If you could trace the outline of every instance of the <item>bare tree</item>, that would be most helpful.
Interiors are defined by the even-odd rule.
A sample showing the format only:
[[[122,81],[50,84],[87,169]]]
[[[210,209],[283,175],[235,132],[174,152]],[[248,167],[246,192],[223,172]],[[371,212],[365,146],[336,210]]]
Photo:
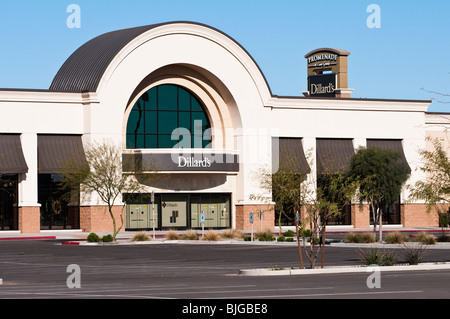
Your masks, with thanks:
[[[423,200],[426,204],[429,212],[433,209],[437,214],[442,226],[444,224],[441,219],[447,214],[450,201],[450,160],[447,153],[444,149],[442,143],[437,139],[427,138],[433,145],[433,150],[419,150],[423,160],[423,166],[420,168],[426,175],[425,179],[418,181],[413,185],[407,185],[411,192],[410,193],[410,200]]]
[[[282,214],[290,215],[295,219],[301,266],[303,269],[303,261],[299,237],[302,237],[304,251],[309,261],[311,268],[315,268],[319,252],[322,251],[322,268],[324,265],[326,224],[329,218],[334,217],[340,214],[342,206],[350,201],[355,191],[355,183],[348,181],[342,172],[338,172],[328,173],[328,170],[321,175],[322,182],[318,183],[316,174],[309,174],[305,171],[300,171],[294,164],[296,159],[283,159],[287,164],[279,168],[277,172],[272,174],[271,170],[264,169],[260,169],[257,174],[257,179],[262,188],[272,192],[272,199],[275,204],[275,208],[278,209],[280,220]],[[309,167],[313,166],[314,162],[312,158],[311,149],[305,154]],[[301,221],[297,220],[296,213],[303,211]],[[281,234],[281,224],[279,220],[280,228]]]
[[[124,219],[125,203],[121,201],[122,194],[131,194],[136,193],[142,189],[142,185],[139,181],[145,179],[153,178],[155,168],[146,168],[145,170],[141,168],[135,169],[136,165],[129,165],[123,162],[121,148],[110,142],[105,141],[101,143],[94,144],[89,148],[85,152],[87,163],[80,163],[80,161],[70,160],[65,163],[61,183],[70,188],[79,187],[81,193],[85,196],[96,194],[101,201],[107,205],[108,211],[113,223],[113,241],[121,230],[124,224]],[[113,207],[120,201],[122,206],[119,216],[120,220],[118,222],[113,212]],[[127,172],[123,173],[123,167],[128,167]],[[139,180],[135,178],[139,175]]]

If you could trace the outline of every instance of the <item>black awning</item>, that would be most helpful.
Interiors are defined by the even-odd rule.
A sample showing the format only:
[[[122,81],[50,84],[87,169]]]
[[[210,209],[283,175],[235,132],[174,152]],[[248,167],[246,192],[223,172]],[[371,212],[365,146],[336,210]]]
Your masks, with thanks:
[[[350,162],[351,158],[355,153],[352,139],[317,139],[316,142],[317,170],[317,174],[336,173],[340,171],[347,171],[350,166]]]
[[[305,174],[309,174],[311,170],[307,161],[305,155],[302,142],[302,138],[283,138],[272,138],[272,169],[274,174],[279,169]]]
[[[402,140],[396,139],[367,139],[367,148],[372,147],[373,147],[386,150],[390,150],[399,153],[401,156],[401,161],[407,165],[408,165],[410,171],[412,170],[411,169],[408,163],[403,149]]]
[[[20,134],[0,134],[0,174],[11,174],[28,173],[28,167],[25,160],[21,143]]]
[[[64,166],[70,161],[74,161],[82,165],[87,165],[87,163],[85,155],[81,137],[80,135],[38,135],[38,168],[40,174],[60,173],[64,171]]]

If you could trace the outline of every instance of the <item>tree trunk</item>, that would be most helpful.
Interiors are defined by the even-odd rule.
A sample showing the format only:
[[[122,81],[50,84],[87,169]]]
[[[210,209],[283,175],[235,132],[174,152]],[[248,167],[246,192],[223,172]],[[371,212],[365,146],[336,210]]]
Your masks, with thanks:
[[[370,205],[372,209],[373,228],[373,233],[375,237],[376,235],[376,229],[378,216],[377,215],[377,209],[376,211],[375,206],[372,201],[370,204]]]
[[[322,232],[322,249],[321,264],[321,268],[324,268],[324,264],[325,248],[326,231],[327,213],[326,211],[323,219]]]
[[[302,254],[299,236],[299,227],[298,222],[297,215],[295,215],[295,224],[296,228],[297,242],[299,251],[300,261],[301,269],[304,269]]]
[[[382,209],[381,211],[379,207],[378,209],[379,219],[379,243],[382,243]]]
[[[279,234],[281,237],[282,233],[281,219],[283,212],[283,210],[280,210],[279,219],[278,217],[279,229]]]

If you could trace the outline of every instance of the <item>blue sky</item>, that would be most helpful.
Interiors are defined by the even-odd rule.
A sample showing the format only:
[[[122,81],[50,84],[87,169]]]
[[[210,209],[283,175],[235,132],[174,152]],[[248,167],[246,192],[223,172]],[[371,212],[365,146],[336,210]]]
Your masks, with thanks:
[[[306,89],[307,78],[305,54],[314,49],[322,47],[333,47],[345,49],[351,52],[349,59],[349,87],[355,89],[352,96],[356,98],[372,98],[433,100],[429,112],[450,112],[450,97],[443,97],[426,91],[436,91],[450,95],[450,1],[440,0],[368,0],[315,1],[293,0],[226,0],[23,0],[17,0],[0,3],[0,88],[47,89],[59,68],[73,51],[92,38],[108,31],[162,22],[184,20],[203,23],[221,30],[236,40],[251,54],[265,75],[273,94],[277,95],[298,96]],[[69,4],[77,4],[81,10],[81,28],[68,29],[66,22],[71,13],[66,12]],[[381,10],[381,28],[369,28],[366,22],[371,13],[366,10],[370,4],[377,4]]]

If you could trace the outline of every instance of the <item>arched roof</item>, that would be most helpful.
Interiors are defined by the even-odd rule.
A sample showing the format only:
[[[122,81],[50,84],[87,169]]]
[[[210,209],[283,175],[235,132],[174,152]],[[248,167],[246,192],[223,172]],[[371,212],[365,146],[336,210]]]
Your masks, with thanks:
[[[243,47],[233,39],[219,30],[203,24],[192,22],[178,21],[176,22],[169,22],[137,27],[114,31],[100,35],[84,44],[73,53],[65,62],[59,70],[53,80],[49,89],[53,91],[74,92],[87,91],[92,92],[96,92],[103,75],[110,64],[123,48],[133,40],[142,34],[146,32],[161,26],[178,23],[198,25],[211,29],[220,33],[229,38],[239,46],[251,59],[259,71],[264,80],[268,90],[270,89],[266,80],[258,65]]]

